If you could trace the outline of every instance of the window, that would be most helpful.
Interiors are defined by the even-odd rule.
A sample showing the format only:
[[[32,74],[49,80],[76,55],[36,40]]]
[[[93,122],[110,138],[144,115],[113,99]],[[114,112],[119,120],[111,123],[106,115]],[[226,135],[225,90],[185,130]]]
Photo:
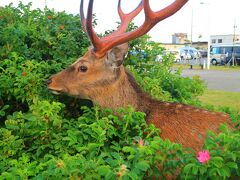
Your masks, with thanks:
[[[234,51],[235,53],[239,53],[240,55],[240,47],[234,47]]]
[[[219,47],[213,47],[211,51],[212,54],[220,54],[221,52],[221,48]]]
[[[233,47],[225,47],[225,53],[224,51],[225,55],[227,53],[231,54],[233,50]]]
[[[212,39],[212,42],[213,44],[216,43],[216,39]]]
[[[222,43],[222,39],[218,39],[218,43]]]
[[[238,47],[234,47],[234,57],[238,60],[236,61],[240,62],[239,59],[240,61],[240,46],[236,46]]]
[[[219,51],[220,53],[218,54],[225,54],[225,47],[219,47]]]

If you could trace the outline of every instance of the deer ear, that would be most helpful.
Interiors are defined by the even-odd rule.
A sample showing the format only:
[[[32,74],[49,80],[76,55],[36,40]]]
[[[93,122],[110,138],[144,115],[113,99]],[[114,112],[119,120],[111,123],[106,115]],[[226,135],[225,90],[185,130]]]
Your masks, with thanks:
[[[128,43],[125,43],[114,47],[110,50],[109,50],[107,54],[107,58],[106,60],[108,65],[109,65],[113,68],[118,68],[123,62],[124,58],[128,51]]]

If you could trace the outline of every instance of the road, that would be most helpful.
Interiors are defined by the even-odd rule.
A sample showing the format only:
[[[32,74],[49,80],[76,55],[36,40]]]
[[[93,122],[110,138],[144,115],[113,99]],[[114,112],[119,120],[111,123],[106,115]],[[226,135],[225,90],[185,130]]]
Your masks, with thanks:
[[[209,70],[191,69],[184,69],[182,73],[183,76],[187,77],[191,77],[195,75],[199,75],[201,78],[201,79],[205,81],[208,87],[208,89],[217,90],[221,90],[233,92],[240,92],[240,71],[229,71],[213,70]]]

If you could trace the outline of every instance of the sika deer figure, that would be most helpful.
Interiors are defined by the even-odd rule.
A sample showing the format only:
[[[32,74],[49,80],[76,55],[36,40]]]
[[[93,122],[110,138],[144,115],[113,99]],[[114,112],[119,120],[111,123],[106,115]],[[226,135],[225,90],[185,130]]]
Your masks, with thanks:
[[[47,81],[48,87],[53,93],[57,94],[64,93],[84,99],[89,99],[104,108],[108,107],[114,110],[120,107],[126,107],[130,105],[137,111],[141,111],[146,113],[146,117],[147,123],[151,123],[161,130],[161,137],[165,139],[170,139],[171,141],[183,144],[183,147],[190,147],[196,150],[200,150],[202,148],[208,129],[217,132],[220,124],[225,122],[230,123],[229,117],[225,114],[212,112],[207,111],[183,104],[163,102],[155,100],[143,92],[130,73],[122,65],[124,57],[128,50],[127,42],[145,34],[155,25],[160,21],[172,15],[180,9],[189,0],[175,0],[172,4],[157,12],[152,11],[149,4],[149,0],[142,0],[136,9],[128,14],[123,13],[121,6],[121,0],[119,0],[118,7],[118,12],[121,20],[121,24],[117,30],[111,34],[100,39],[93,30],[92,23],[93,0],[90,0],[88,6],[87,17],[84,16],[83,9],[83,0],[82,0],[80,7],[81,22],[92,43],[92,45],[83,57],[79,58],[76,62],[66,69],[54,75]],[[145,14],[145,20],[139,28],[130,32],[126,32],[128,25],[135,16],[143,10]]]

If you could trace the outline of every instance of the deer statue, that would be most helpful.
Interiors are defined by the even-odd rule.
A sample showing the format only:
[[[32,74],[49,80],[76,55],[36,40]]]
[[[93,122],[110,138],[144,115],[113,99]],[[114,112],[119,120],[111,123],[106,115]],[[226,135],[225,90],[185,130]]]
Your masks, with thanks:
[[[143,111],[146,115],[146,120],[148,124],[153,124],[161,130],[161,138],[168,139],[174,142],[180,143],[185,147],[190,147],[197,151],[202,149],[208,130],[218,132],[219,125],[225,122],[230,124],[230,120],[228,116],[222,113],[212,112],[179,103],[172,103],[159,101],[155,100],[143,91],[137,83],[132,75],[124,68],[123,63],[124,57],[128,50],[128,46],[127,42],[145,34],[159,22],[174,14],[183,7],[188,0],[176,0],[171,4],[159,11],[155,12],[150,8],[149,0],[142,0],[138,6],[131,12],[127,14],[122,11],[121,4],[121,0],[118,3],[118,12],[121,20],[121,24],[116,31],[100,39],[93,29],[92,22],[93,0],[89,0],[87,13],[87,17],[84,16],[83,7],[83,0],[80,5],[80,11],[81,21],[85,31],[88,35],[91,41],[92,45],[87,52],[68,68],[50,77],[47,81],[48,89],[55,94],[65,93],[69,95],[78,97],[82,99],[89,99],[104,108],[111,108],[115,110],[120,107],[132,106],[137,111]],[[126,32],[128,25],[134,17],[135,17],[143,10],[145,14],[145,20],[139,28],[130,32]]]

